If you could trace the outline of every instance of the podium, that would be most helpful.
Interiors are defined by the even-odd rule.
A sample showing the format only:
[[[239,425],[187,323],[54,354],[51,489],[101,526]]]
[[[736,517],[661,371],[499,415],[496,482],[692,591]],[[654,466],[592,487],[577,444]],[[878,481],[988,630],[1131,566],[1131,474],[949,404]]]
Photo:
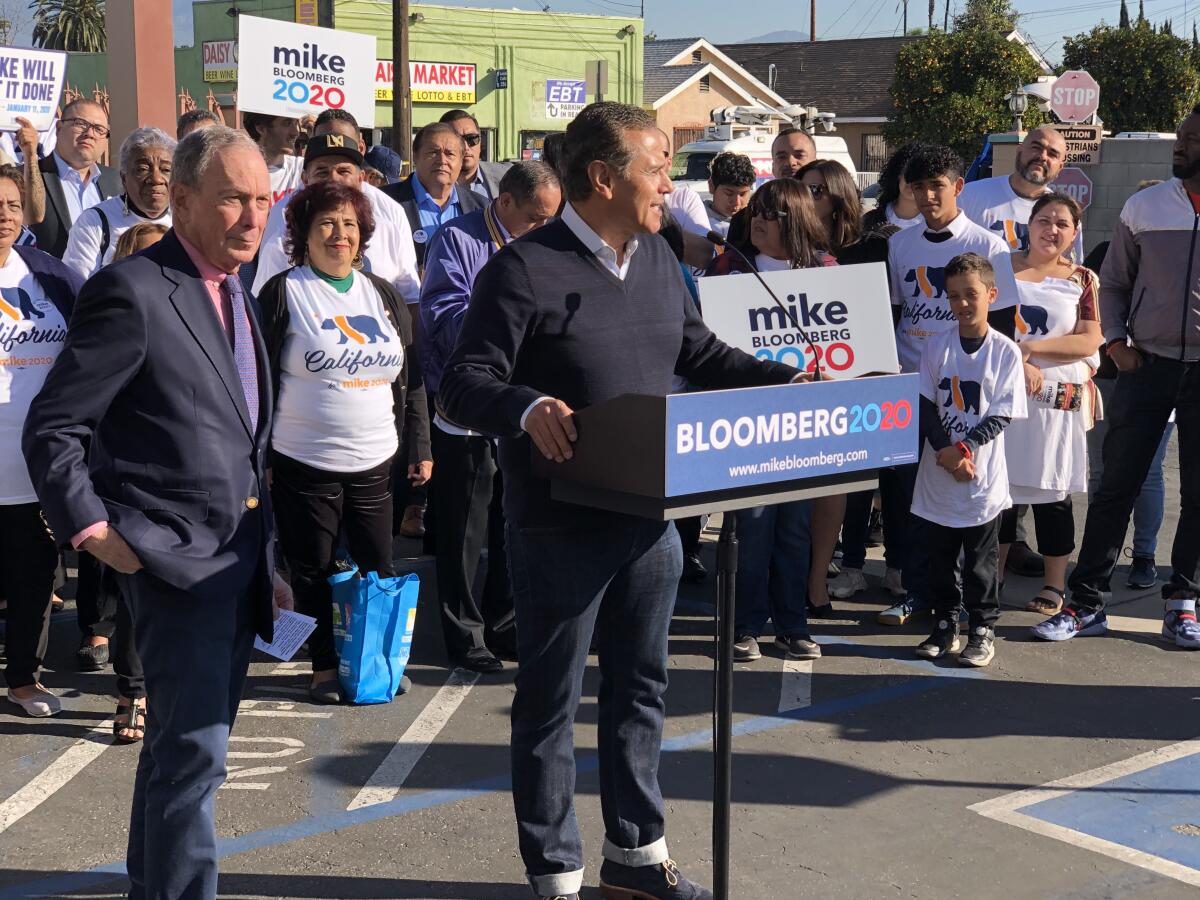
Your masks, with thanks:
[[[662,396],[623,395],[575,412],[577,438],[572,459],[556,464],[533,451],[533,473],[550,480],[553,499],[663,521],[714,512],[723,512],[876,488],[879,469],[918,461],[918,375],[907,374]],[[718,640],[713,823],[714,892],[718,900],[729,898],[729,829],[731,798],[733,651],[737,545],[735,516],[725,516],[718,548],[717,587]]]

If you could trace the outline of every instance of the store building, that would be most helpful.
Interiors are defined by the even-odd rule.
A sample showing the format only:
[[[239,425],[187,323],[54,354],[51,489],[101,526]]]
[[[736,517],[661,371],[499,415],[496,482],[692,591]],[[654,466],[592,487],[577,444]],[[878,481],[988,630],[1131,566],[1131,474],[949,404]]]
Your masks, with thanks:
[[[546,133],[562,131],[582,106],[597,98],[584,90],[588,62],[604,59],[609,66],[605,98],[641,106],[643,89],[643,20],[634,17],[564,14],[557,11],[484,9],[415,4],[410,7],[410,49],[414,129],[435,121],[449,109],[464,108],[477,117],[485,138],[484,158],[500,160],[536,156]],[[236,88],[238,14],[304,22],[373,35],[377,37],[376,139],[389,141],[391,124],[392,4],[389,0],[199,0],[193,4],[194,46],[176,48],[177,92],[185,90],[202,106],[210,90],[231,112]],[[73,54],[68,64],[67,81],[86,93],[106,83],[106,63],[103,55]]]

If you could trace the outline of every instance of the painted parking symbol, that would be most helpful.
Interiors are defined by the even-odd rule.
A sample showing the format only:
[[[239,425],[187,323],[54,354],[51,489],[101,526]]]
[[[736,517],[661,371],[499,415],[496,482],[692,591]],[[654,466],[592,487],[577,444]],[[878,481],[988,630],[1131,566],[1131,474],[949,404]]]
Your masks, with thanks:
[[[975,804],[968,808],[986,817],[1110,857],[1200,888],[1200,791],[1192,788],[1200,761],[1200,740],[1192,740],[1160,748],[1119,762],[1037,787]]]

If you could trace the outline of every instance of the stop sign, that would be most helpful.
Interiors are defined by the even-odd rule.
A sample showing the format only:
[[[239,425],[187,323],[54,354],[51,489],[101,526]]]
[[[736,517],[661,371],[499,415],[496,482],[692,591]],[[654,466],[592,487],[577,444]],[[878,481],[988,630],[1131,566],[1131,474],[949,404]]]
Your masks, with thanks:
[[[1068,167],[1063,169],[1056,181],[1050,186],[1053,191],[1069,195],[1079,203],[1085,211],[1092,201],[1093,191],[1093,184],[1089,177],[1082,169],[1074,167]]]
[[[1085,121],[1097,111],[1100,92],[1098,83],[1088,72],[1081,70],[1071,70],[1063,73],[1054,83],[1051,89],[1051,107],[1056,116],[1065,123],[1073,123]]]

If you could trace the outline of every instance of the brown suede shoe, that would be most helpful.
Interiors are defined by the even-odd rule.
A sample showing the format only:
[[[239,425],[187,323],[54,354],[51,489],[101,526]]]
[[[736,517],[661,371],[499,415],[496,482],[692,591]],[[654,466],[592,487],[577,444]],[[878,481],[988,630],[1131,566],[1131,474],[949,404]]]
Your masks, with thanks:
[[[414,504],[405,508],[400,530],[401,535],[408,538],[419,538],[425,536],[424,513],[424,507]]]

